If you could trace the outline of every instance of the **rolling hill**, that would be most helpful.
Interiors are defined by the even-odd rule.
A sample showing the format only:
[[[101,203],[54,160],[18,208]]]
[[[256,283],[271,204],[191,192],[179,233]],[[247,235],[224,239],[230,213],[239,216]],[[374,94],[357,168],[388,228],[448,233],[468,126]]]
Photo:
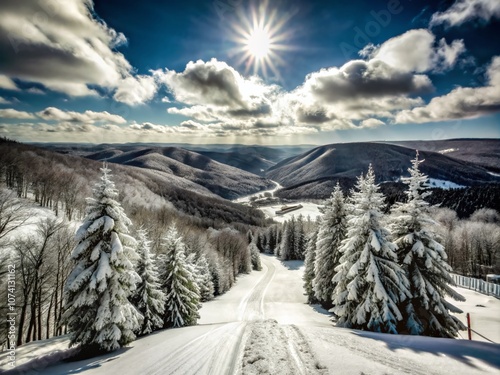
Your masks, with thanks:
[[[208,157],[195,152],[173,147],[147,148],[140,147],[127,152],[117,153],[113,156],[107,157],[109,153],[104,151],[100,151],[101,159],[108,162],[132,166],[163,172],[199,185],[215,194],[227,199],[234,199],[243,195],[247,195],[270,187],[274,184],[265,178],[256,175],[215,161]],[[93,154],[89,156],[94,159],[97,154]]]
[[[500,139],[448,139],[450,140],[422,141],[413,141],[385,142],[424,151],[434,151],[456,159],[470,162],[484,167],[490,171],[500,173]]]
[[[227,150],[217,151],[212,150],[198,151],[198,152],[219,162],[259,175],[263,175],[271,167],[280,161],[286,158],[297,154],[306,150],[296,148],[286,149],[258,146],[237,146]]]
[[[113,144],[89,144],[67,143],[32,143],[33,145],[46,148],[61,153],[82,156],[95,160],[106,160],[127,152],[136,151],[140,149],[175,148],[187,150],[206,156],[221,163],[252,173],[263,176],[266,170],[280,161],[302,153],[311,149],[316,146],[310,145],[282,145],[270,146],[231,144],[163,144],[141,143]]]
[[[264,218],[260,211],[225,200],[205,187],[187,179],[165,171],[142,168],[131,165],[110,164],[114,180],[121,193],[123,205],[132,211],[139,207],[144,207],[150,209],[159,209],[166,208],[174,211],[173,216],[190,217],[207,227],[212,226],[216,223],[262,225]],[[0,168],[8,165],[14,175],[18,173],[29,183],[34,183],[38,181],[49,181],[48,186],[56,190],[66,189],[64,183],[70,183],[78,193],[78,207],[84,206],[84,197],[90,196],[93,183],[99,178],[99,168],[103,166],[101,162],[74,155],[57,153],[46,149],[24,144],[0,139]],[[254,179],[259,180],[258,176],[251,175]]]
[[[410,161],[415,157],[415,149],[389,144],[365,143],[332,144],[318,147],[300,155],[285,160],[270,168],[266,174],[268,178],[275,180],[284,186],[288,198],[306,197],[311,198],[326,198],[332,190],[335,183],[339,181],[344,188],[352,187],[359,175],[366,172],[368,165],[372,164],[375,171],[377,182],[396,181],[402,176],[408,175],[407,170],[410,166]],[[459,160],[437,152],[421,151],[420,158],[426,160],[421,166],[421,170],[438,183],[449,182],[464,186],[471,186],[494,182],[500,182],[500,178],[491,175],[482,167],[466,161]]]

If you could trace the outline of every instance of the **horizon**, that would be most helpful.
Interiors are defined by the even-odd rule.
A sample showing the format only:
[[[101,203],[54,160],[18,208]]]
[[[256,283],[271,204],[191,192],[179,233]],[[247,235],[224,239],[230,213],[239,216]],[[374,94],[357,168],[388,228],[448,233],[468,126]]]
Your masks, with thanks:
[[[0,135],[26,143],[56,143],[123,144],[128,143],[250,145],[318,145],[359,142],[391,142],[477,138],[500,139],[500,49],[492,35],[500,34],[500,2],[493,0],[452,0],[436,3],[431,1],[389,0],[370,2],[358,0],[346,4],[339,1],[299,1],[189,0],[173,5],[154,0],[143,1],[138,7],[135,1],[67,0],[61,8],[51,1],[26,0],[21,7],[15,0],[6,0],[0,4],[0,52],[4,58],[0,63]]]
[[[188,145],[193,146],[229,146],[234,147],[238,146],[247,147],[289,147],[324,146],[334,144],[363,143],[379,143],[402,142],[437,142],[460,141],[472,140],[473,141],[483,141],[500,140],[500,138],[476,137],[465,137],[461,138],[429,139],[415,139],[403,140],[399,139],[391,140],[352,141],[327,143],[317,143],[279,144],[281,143],[269,144],[255,144],[233,143],[193,143],[171,142],[108,142],[100,143],[78,142],[53,142],[49,141],[45,142],[32,141],[28,142],[20,142],[23,143],[33,145],[84,145],[90,145],[97,146],[110,144],[111,145],[153,145],[176,146]]]

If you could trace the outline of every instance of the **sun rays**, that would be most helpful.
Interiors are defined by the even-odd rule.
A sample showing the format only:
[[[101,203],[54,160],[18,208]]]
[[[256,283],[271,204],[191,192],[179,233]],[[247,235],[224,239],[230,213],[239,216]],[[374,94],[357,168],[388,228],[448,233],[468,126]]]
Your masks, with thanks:
[[[235,35],[229,38],[237,45],[229,51],[233,55],[237,56],[237,64],[245,66],[245,73],[261,74],[266,78],[272,73],[276,79],[280,79],[279,67],[286,64],[281,54],[287,50],[292,49],[289,43],[290,37],[290,30],[286,30],[286,23],[290,19],[290,15],[278,15],[277,9],[269,10],[267,2],[263,2],[258,8],[253,8],[247,13],[240,12],[236,21],[231,24],[231,31]]]

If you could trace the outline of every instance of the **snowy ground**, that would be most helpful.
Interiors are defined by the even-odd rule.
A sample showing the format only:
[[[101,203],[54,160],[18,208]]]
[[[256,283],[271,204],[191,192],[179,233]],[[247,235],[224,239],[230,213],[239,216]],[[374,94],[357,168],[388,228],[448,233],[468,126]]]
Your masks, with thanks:
[[[329,320],[328,314],[317,306],[307,306],[302,286],[303,262],[281,262],[272,256],[262,256],[263,270],[239,277],[236,285],[224,295],[204,304],[198,326],[160,331],[137,340],[128,347],[104,356],[81,361],[61,362],[47,368],[45,362],[35,371],[25,373],[56,375],[82,373],[93,374],[212,374],[216,375],[231,374],[363,374],[498,374],[500,367],[500,345],[486,342],[379,334],[353,330],[335,328]],[[478,331],[491,339],[499,338],[492,333],[499,330],[500,301],[463,289],[458,290],[471,300],[458,305],[471,313]],[[33,343],[31,348],[19,348],[17,360],[35,350],[39,343]],[[44,350],[50,350],[54,338],[43,345]],[[27,363],[24,370],[35,367]],[[478,303],[487,307],[477,307]]]
[[[453,182],[439,179],[429,178],[427,183],[427,187],[428,186],[432,188],[435,187],[447,190],[452,189],[458,189],[465,188],[465,186],[457,184]]]
[[[267,218],[271,218],[278,222],[283,222],[292,218],[293,217],[297,217],[302,214],[306,219],[308,216],[312,219],[322,215],[319,210],[320,205],[314,203],[306,202],[294,202],[293,205],[301,204],[303,207],[300,209],[292,211],[283,215],[276,215],[275,212],[280,210],[283,205],[281,204],[270,206],[256,207],[260,210],[265,214]],[[268,190],[257,193],[247,196],[236,199],[234,202],[239,203],[248,203],[252,197],[258,197],[263,196],[264,193],[269,193],[273,194],[282,187],[278,182],[272,181],[277,185],[272,189]]]
[[[472,340],[489,342],[488,339],[500,345],[500,300],[492,296],[489,296],[470,290],[458,287],[454,289],[466,298],[466,302],[459,302],[450,300],[450,302],[465,312],[462,314],[455,315],[466,325],[466,313],[469,312],[471,319],[471,326],[472,330],[478,333],[472,332]],[[459,332],[463,339],[467,339],[467,332]]]
[[[269,190],[262,191],[236,199],[235,198],[234,202],[239,203],[247,203],[254,197],[258,198],[264,195],[264,193],[269,193],[273,194],[278,190],[282,188],[282,187],[278,182],[274,181],[272,181],[275,185],[276,186],[271,189],[267,189]]]
[[[282,205],[278,205],[262,207],[258,207],[267,217],[272,219],[278,222],[283,222],[292,218],[301,215],[305,218],[309,217],[312,219],[316,219],[317,216],[322,216],[319,210],[320,205],[314,203],[306,202],[294,202],[293,205],[301,204],[303,207],[297,210],[292,211],[283,215],[276,215],[275,212],[281,209]]]

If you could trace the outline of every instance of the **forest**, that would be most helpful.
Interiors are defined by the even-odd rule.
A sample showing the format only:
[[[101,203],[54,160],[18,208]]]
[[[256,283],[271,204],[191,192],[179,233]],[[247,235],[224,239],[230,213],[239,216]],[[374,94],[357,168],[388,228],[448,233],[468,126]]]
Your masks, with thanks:
[[[16,265],[16,310],[18,314],[16,345],[67,333],[67,324],[62,324],[65,307],[65,286],[74,266],[73,251],[78,245],[75,233],[88,213],[88,198],[93,195],[93,186],[99,179],[101,163],[77,157],[58,154],[24,144],[3,140],[0,144],[0,258],[1,298],[7,300],[7,265]],[[113,165],[113,177],[117,185],[117,198],[131,223],[129,230],[134,239],[148,234],[141,244],[147,243],[147,253],[161,261],[168,251],[165,237],[174,226],[187,260],[194,268],[191,273],[196,276],[200,301],[206,301],[229,290],[239,273],[252,271],[252,256],[246,233],[257,225],[264,225],[265,220],[259,211],[217,198],[204,196],[170,186],[157,176],[144,174],[139,169]],[[1,324],[0,341],[7,346],[7,324]],[[2,304],[0,312],[4,320],[7,304]]]

